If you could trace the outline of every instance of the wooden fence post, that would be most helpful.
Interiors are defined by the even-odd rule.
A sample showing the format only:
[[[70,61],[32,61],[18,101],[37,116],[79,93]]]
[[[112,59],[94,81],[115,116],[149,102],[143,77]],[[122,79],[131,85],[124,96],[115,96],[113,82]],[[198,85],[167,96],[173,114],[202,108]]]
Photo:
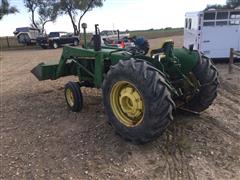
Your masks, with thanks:
[[[229,66],[229,74],[233,73],[232,72],[233,66],[232,68],[234,61],[234,50],[232,47],[230,50]]]
[[[8,49],[10,47],[9,43],[9,39],[8,36],[6,37]]]

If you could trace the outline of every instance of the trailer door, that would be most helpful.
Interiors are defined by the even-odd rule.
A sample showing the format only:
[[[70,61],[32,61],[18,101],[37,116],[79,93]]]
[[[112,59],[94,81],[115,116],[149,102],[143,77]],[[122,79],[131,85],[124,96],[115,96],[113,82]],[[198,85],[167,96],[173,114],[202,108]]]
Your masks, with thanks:
[[[229,56],[229,52],[230,48],[235,48],[235,49],[239,48],[239,35],[237,27],[231,26],[214,26],[212,27],[205,27],[203,28],[202,39],[202,50],[205,55],[211,58],[225,58]]]
[[[187,12],[185,21],[184,36],[184,47],[188,49],[190,45],[194,45],[194,49],[197,50],[198,50],[198,13],[188,13]]]
[[[238,45],[236,47],[232,47],[239,50],[240,50],[240,11],[238,10],[236,11],[234,11],[230,12],[230,16],[229,19],[230,19],[229,23],[230,25],[235,27],[236,29],[236,34],[237,32],[236,38],[238,42]]]
[[[203,26],[201,43],[202,45],[201,51],[207,56],[211,58],[225,58],[229,57],[229,54],[230,48],[238,49],[239,47],[239,23],[238,25],[234,18],[234,20],[229,20],[228,16],[228,12],[208,12],[204,14],[204,21]],[[231,12],[230,17],[235,17]]]
[[[239,37],[238,38],[239,45],[238,46],[238,51],[240,51],[240,26],[239,24],[238,33]]]

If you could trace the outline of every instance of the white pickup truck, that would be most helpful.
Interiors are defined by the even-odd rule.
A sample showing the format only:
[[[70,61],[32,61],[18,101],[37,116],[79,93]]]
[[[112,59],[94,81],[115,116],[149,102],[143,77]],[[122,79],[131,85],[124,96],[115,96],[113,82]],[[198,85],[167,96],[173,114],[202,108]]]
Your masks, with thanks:
[[[37,43],[36,42],[37,37],[41,36],[40,29],[38,29],[30,27],[18,27],[20,28],[15,28],[17,29],[13,32],[19,43],[28,45],[33,44]]]
[[[100,34],[102,39],[109,39],[113,40],[114,39],[118,39],[118,31],[112,30],[102,30]],[[129,38],[130,36],[130,34],[126,32],[119,32],[119,39]]]

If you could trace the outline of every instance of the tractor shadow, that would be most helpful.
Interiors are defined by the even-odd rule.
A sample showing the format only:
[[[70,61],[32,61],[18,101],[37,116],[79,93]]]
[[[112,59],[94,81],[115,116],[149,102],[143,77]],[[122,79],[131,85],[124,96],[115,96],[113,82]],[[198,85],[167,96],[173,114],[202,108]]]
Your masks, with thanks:
[[[103,125],[103,128],[109,133],[105,133],[104,137],[103,137],[101,146],[98,147],[102,149],[100,154],[106,159],[114,159],[113,164],[118,171],[114,171],[114,174],[122,170],[118,167],[122,165],[127,168],[125,169],[132,168],[137,172],[145,171],[144,176],[154,179],[159,178],[175,179],[179,178],[188,179],[196,179],[195,173],[190,164],[191,154],[191,149],[194,143],[194,139],[191,136],[194,130],[194,126],[198,126],[197,123],[198,116],[187,113],[177,111],[174,115],[175,120],[171,123],[163,135],[154,141],[150,143],[143,145],[135,145],[125,141],[115,134],[113,133],[112,128],[107,126]],[[108,163],[108,166],[111,166],[111,163]],[[106,169],[109,170],[107,166]]]

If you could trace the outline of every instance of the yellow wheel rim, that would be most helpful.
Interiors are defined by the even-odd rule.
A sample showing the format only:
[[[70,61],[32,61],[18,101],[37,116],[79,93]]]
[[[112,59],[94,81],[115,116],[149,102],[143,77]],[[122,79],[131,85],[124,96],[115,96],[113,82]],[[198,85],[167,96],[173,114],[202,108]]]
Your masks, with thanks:
[[[128,127],[133,127],[137,126],[142,123],[144,114],[144,102],[142,96],[136,87],[132,84],[128,82],[124,81],[118,81],[113,87],[110,94],[110,103],[114,114],[121,123]]]
[[[66,91],[66,98],[68,103],[72,108],[74,105],[74,96],[72,90],[68,88]]]

